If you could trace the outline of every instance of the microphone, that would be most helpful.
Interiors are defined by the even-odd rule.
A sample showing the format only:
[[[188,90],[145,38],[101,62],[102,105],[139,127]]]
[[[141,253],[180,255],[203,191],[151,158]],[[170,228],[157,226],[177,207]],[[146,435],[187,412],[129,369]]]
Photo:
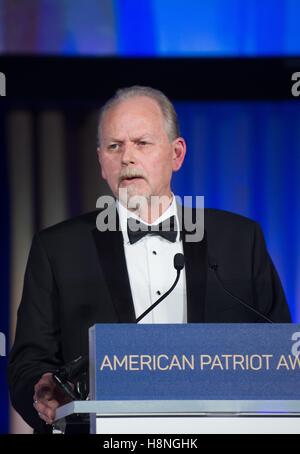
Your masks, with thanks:
[[[84,399],[86,394],[86,385],[85,380],[82,382],[85,388],[82,392],[77,385],[77,390],[71,386],[70,382],[75,381],[83,374],[87,373],[89,362],[89,358],[87,354],[86,356],[80,356],[53,372],[53,379],[62,390],[73,400]],[[173,291],[179,280],[181,271],[184,267],[184,255],[178,252],[174,257],[174,267],[177,271],[176,279],[170,289],[163,295],[140,316],[136,320],[137,324],[140,321]]]
[[[80,356],[65,365],[53,372],[53,378],[57,385],[73,400],[81,399],[85,399],[88,392],[87,389],[87,381],[86,376],[88,368],[89,363],[89,359],[88,355],[84,356]],[[75,389],[71,386],[70,381],[72,384],[73,380],[76,384]]]
[[[265,321],[269,323],[274,323],[272,320],[259,311],[254,308],[250,305],[229,291],[225,286],[218,272],[218,264],[216,263],[212,263],[214,264],[209,263],[209,268],[213,270],[218,281],[223,289],[230,297],[234,299],[248,309],[260,317]]]
[[[169,290],[164,294],[154,303],[143,313],[136,319],[136,323],[138,323],[150,312],[161,302],[171,293],[177,284],[180,277],[181,270],[184,268],[184,255],[181,253],[177,253],[174,257],[174,267],[177,271],[177,275],[175,280],[173,284]]]
[[[65,365],[61,368],[59,370],[60,376],[63,378],[67,378],[68,380],[72,380],[78,378],[78,377],[82,372],[86,371],[88,367],[89,359],[87,355],[85,356],[82,356],[82,355],[73,360]]]
[[[82,355],[53,372],[53,378],[57,385],[73,400],[81,399],[84,400],[88,394],[86,376],[89,363],[89,359],[88,355],[82,356]],[[143,313],[136,321],[137,323],[141,320],[151,311],[164,299],[170,294],[177,284],[180,276],[181,271],[184,267],[184,255],[178,252],[174,257],[174,267],[177,271],[177,276],[171,288]],[[70,385],[74,380],[76,384],[75,389]]]

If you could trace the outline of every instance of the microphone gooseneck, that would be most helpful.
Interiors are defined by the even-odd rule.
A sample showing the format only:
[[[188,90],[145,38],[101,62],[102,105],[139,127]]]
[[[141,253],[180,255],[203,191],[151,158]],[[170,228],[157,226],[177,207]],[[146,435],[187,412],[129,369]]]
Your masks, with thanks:
[[[251,311],[269,323],[274,323],[271,319],[266,316],[238,297],[228,290],[223,283],[223,282],[218,272],[218,264],[214,262],[213,264],[209,263],[209,268],[213,270],[218,281],[223,289],[230,297],[234,299],[241,304],[246,308]]]
[[[75,391],[67,380],[68,379],[63,378],[60,376],[58,371],[53,373],[53,379],[54,381],[61,389],[67,396],[73,400],[75,400],[79,399],[79,397],[76,391]]]
[[[184,258],[183,254],[179,253],[176,253],[174,257],[174,267],[177,271],[177,275],[175,280],[173,284],[168,291],[164,294],[154,303],[143,313],[136,319],[136,323],[138,323],[150,312],[160,303],[171,293],[177,284],[179,280],[181,271],[184,267]]]

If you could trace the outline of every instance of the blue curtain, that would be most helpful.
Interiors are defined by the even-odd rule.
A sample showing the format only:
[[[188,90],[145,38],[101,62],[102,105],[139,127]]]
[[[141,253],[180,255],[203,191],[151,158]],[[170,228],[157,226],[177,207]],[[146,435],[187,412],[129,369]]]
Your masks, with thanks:
[[[282,281],[294,321],[300,321],[300,306],[297,301],[300,296],[300,188],[299,184],[300,176],[300,116],[299,101],[279,102],[185,102],[175,103],[181,124],[182,134],[187,139],[188,151],[183,168],[174,177],[173,185],[176,195],[205,195],[205,206],[232,211],[249,217],[259,222],[264,232],[268,248]]]
[[[166,56],[253,56],[278,55],[298,55],[300,47],[299,21],[298,16],[299,4],[298,0],[212,0],[208,1],[182,0],[114,0],[115,28],[117,46],[116,53],[123,56],[137,56],[141,55]]]

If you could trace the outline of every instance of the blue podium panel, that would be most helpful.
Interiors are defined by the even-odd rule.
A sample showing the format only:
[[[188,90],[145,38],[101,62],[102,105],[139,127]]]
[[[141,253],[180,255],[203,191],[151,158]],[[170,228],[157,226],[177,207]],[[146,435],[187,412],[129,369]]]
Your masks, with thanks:
[[[180,324],[176,325],[164,324],[149,325],[121,324],[98,324],[90,329],[90,382],[91,398],[97,400],[288,400],[300,400],[300,325],[290,324]]]

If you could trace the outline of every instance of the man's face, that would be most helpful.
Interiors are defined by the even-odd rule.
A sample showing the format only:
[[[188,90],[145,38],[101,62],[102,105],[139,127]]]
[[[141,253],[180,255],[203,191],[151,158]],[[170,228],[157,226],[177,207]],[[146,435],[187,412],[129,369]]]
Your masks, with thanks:
[[[178,138],[171,143],[168,138],[166,130],[166,124],[159,106],[155,101],[148,97],[138,96],[127,100],[122,101],[107,111],[103,118],[100,133],[101,144],[98,150],[98,155],[103,177],[108,183],[114,195],[118,197],[119,189],[127,188],[129,198],[133,196],[144,196],[149,200],[149,196],[171,196],[170,184],[172,173],[181,167],[185,153],[185,143],[182,138]]]

